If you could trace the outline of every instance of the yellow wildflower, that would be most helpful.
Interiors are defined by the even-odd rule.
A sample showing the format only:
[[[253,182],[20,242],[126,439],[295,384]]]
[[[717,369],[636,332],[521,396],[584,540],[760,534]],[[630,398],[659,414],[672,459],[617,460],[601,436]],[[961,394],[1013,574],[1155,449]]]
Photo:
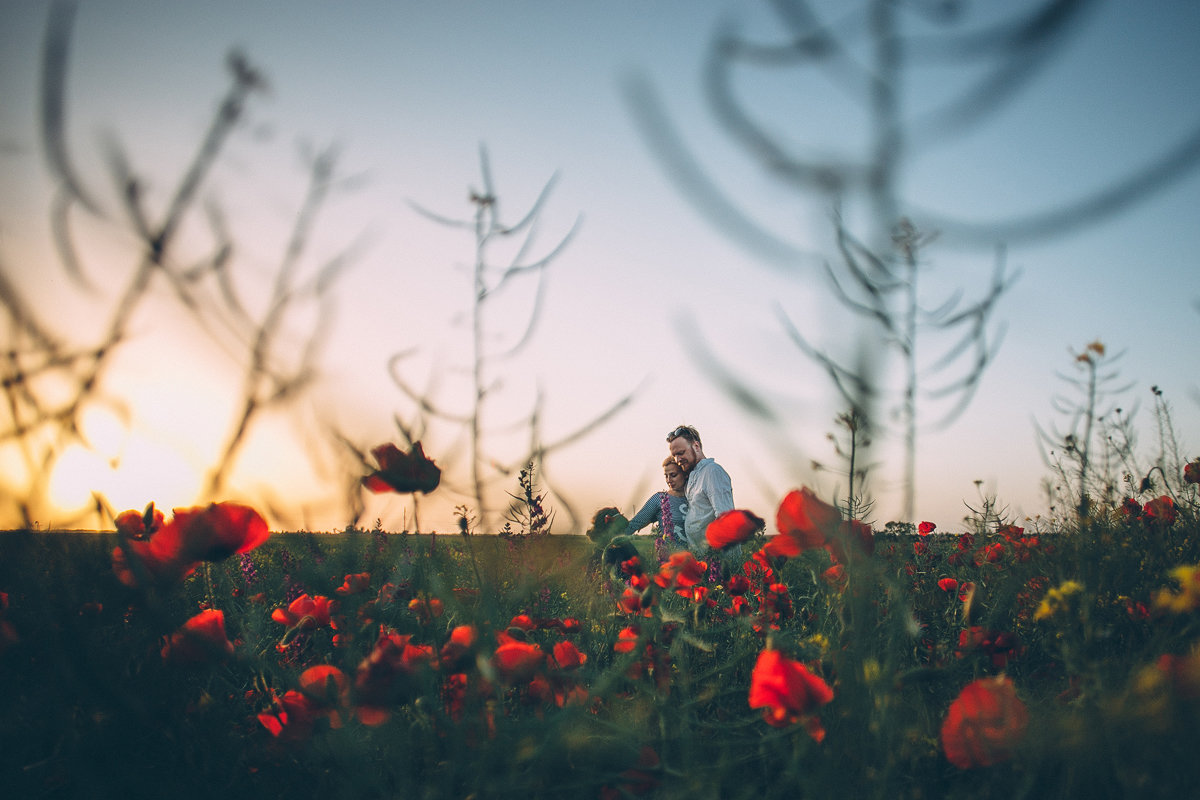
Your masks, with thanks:
[[[1059,610],[1067,606],[1069,597],[1083,591],[1083,584],[1073,580],[1069,580],[1055,588],[1050,589],[1042,600],[1034,615],[1034,620],[1041,620],[1052,616]]]
[[[1170,574],[1180,585],[1178,592],[1172,588],[1160,590],[1154,597],[1155,608],[1177,614],[1191,612],[1200,608],[1200,566],[1182,565],[1172,570]]]

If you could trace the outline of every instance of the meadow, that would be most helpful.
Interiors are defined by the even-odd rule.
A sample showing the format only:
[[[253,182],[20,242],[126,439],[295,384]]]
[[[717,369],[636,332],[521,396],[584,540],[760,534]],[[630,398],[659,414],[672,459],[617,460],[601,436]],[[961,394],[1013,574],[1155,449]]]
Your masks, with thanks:
[[[0,729],[1,780],[13,797],[688,797],[1189,797],[1200,778],[1192,737],[1200,710],[1200,542],[1193,463],[1171,492],[1096,510],[1080,524],[1045,531],[986,521],[945,534],[933,522],[872,527],[850,521],[807,490],[789,493],[770,522],[737,510],[711,529],[707,567],[684,553],[658,565],[651,536],[621,537],[622,519],[612,508],[598,511],[588,535],[420,535],[365,531],[269,534],[255,511],[222,503],[170,517],[134,511],[119,516],[117,534],[17,531],[0,533],[0,679],[5,687]]]

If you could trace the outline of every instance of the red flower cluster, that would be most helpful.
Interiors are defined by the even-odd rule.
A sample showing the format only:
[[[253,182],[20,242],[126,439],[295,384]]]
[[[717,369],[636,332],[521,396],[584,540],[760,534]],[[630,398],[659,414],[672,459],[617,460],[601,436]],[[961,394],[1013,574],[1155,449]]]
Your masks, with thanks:
[[[708,567],[707,562],[697,560],[691,552],[686,550],[672,554],[667,562],[661,565],[659,572],[653,580],[655,584],[664,589],[673,589],[684,597],[692,597],[691,587],[695,587],[705,578]]]
[[[355,673],[354,686],[358,718],[365,725],[374,726],[382,724],[390,717],[389,705],[408,695],[409,679],[423,669],[432,667],[436,660],[434,649],[428,645],[413,645],[411,635],[402,635],[390,630],[382,630],[372,650],[360,663]]]
[[[167,583],[179,580],[191,573],[201,561],[221,561],[236,553],[249,552],[264,543],[270,535],[264,518],[250,507],[233,503],[213,503],[206,507],[175,509],[171,522],[161,524],[162,514],[153,513],[152,505],[144,516],[134,512],[123,512],[117,519],[122,543],[112,551],[113,568],[119,580],[128,586],[137,586],[146,581]]]
[[[1132,498],[1126,498],[1121,505],[1120,511],[1128,520],[1138,520],[1148,525],[1156,525],[1168,527],[1175,523],[1177,516],[1177,512],[1174,502],[1169,496],[1164,495],[1149,501],[1143,506],[1136,500]]]
[[[973,651],[981,651],[989,657],[993,667],[1000,669],[1004,668],[1009,660],[1020,655],[1021,649],[1017,636],[1010,632],[996,632],[977,626],[972,626],[960,632],[957,649],[954,654],[960,659]]]
[[[274,698],[270,709],[257,715],[259,721],[272,735],[286,741],[298,741],[306,739],[312,734],[318,721],[324,720],[333,728],[339,728],[343,725],[340,710],[349,706],[349,680],[341,670],[329,665],[318,665],[305,670],[299,677],[299,689],[288,690],[283,696]]]
[[[820,743],[825,737],[824,729],[815,713],[819,707],[830,702],[834,692],[823,679],[813,673],[802,663],[789,659],[777,650],[767,649],[760,652],[752,673],[748,700],[750,708],[762,708],[765,721],[775,727],[783,727],[802,721],[812,738]]]
[[[941,727],[941,741],[947,760],[961,769],[995,765],[1011,758],[1015,748],[1023,739],[1028,723],[1028,710],[1017,696],[1011,680],[1003,676],[979,679],[967,685],[951,705]]]
[[[919,536],[926,536],[933,532],[936,528],[936,524],[932,522],[924,521],[919,524],[917,529]]]

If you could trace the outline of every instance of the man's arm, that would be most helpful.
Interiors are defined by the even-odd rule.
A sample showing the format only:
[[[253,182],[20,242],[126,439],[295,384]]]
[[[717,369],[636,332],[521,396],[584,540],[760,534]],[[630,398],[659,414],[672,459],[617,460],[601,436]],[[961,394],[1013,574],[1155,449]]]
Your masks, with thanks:
[[[724,469],[714,462],[713,469],[708,470],[709,474],[709,480],[706,487],[709,500],[716,516],[735,509],[731,479]]]

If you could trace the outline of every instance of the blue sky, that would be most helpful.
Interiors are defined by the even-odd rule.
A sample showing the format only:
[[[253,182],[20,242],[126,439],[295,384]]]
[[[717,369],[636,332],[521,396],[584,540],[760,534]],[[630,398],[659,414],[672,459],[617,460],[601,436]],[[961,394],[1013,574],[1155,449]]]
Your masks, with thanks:
[[[723,23],[771,37],[780,30],[766,4],[711,2],[210,3],[191,5],[107,1],[84,4],[77,13],[69,88],[71,138],[82,173],[111,202],[103,155],[106,136],[120,141],[156,196],[173,184],[225,86],[224,53],[239,46],[268,77],[272,91],[254,103],[207,193],[229,211],[250,275],[267,275],[303,189],[301,148],[338,145],[342,170],[357,179],[334,199],[316,231],[315,253],[327,257],[360,239],[364,246],[336,290],[338,306],[312,413],[330,417],[363,447],[395,437],[392,416],[411,412],[386,370],[389,356],[415,347],[406,377],[421,385],[436,374],[452,406],[464,388],[453,370],[466,364],[457,316],[468,308],[471,238],[417,215],[411,202],[452,218],[469,216],[468,188],[480,186],[478,152],[486,144],[499,196],[515,217],[557,173],[538,235],[544,251],[580,221],[574,239],[550,269],[543,315],[526,355],[507,365],[494,419],[518,418],[542,388],[545,438],[574,429],[636,389],[635,402],[596,433],[547,460],[546,477],[584,515],[605,504],[633,512],[659,484],[664,432],[683,421],[701,429],[707,452],[729,469],[738,503],[770,519],[781,494],[804,483],[832,496],[839,481],[809,464],[837,462],[826,438],[840,409],[822,372],[791,346],[774,311],[780,306],[815,343],[836,350],[855,338],[818,269],[830,249],[829,202],[774,182],[716,123],[700,86],[706,46]],[[1033,422],[1055,423],[1052,395],[1065,389],[1055,372],[1072,372],[1072,354],[1097,338],[1125,356],[1117,363],[1131,388],[1121,405],[1141,404],[1147,451],[1153,452],[1149,386],[1158,384],[1173,405],[1187,457],[1199,455],[1196,264],[1200,243],[1200,175],[1192,171],[1134,208],[1054,238],[1007,241],[1007,264],[1022,275],[996,312],[1007,333],[969,411],[948,428],[924,432],[919,444],[917,516],[953,530],[982,483],[1019,519],[1046,509],[1038,484],[1045,475]],[[1177,0],[1152,4],[1098,3],[1035,83],[970,134],[912,154],[897,179],[904,211],[918,219],[1007,220],[1069,203],[1136,171],[1196,129],[1195,76],[1200,73],[1200,6]],[[112,385],[137,408],[132,429],[97,416],[99,459],[76,452],[59,490],[67,504],[91,478],[121,507],[188,505],[200,483],[197,475],[228,423],[237,373],[221,351],[153,315],[142,321]],[[35,2],[0,7],[0,179],[0,265],[43,305],[84,320],[96,301],[75,291],[47,253],[45,172],[37,144],[36,64],[47,8]],[[628,93],[630,80],[649,83],[692,152],[733,204],[806,254],[785,267],[762,260],[689,203],[647,141]],[[820,78],[745,76],[744,90],[782,138],[821,156],[860,156],[869,139],[863,113]],[[316,529],[345,522],[320,510],[329,477],[294,471],[306,446],[279,420],[258,430],[238,473],[238,489],[251,498],[265,485]],[[950,223],[925,254],[927,301],[981,291],[990,274],[996,237],[964,238]],[[696,331],[706,347],[778,411],[780,424],[750,420],[696,362]],[[915,66],[902,100],[915,116],[972,75]],[[96,274],[128,262],[129,241],[115,224],[82,229]],[[886,436],[878,436],[875,522],[895,518],[899,458]],[[424,503],[423,527],[451,528],[451,508],[466,499],[445,490]],[[373,498],[367,513],[400,528],[410,507],[404,498]],[[460,446],[450,430],[429,432],[426,451],[452,465]],[[528,308],[518,294],[499,320],[499,335]]]

